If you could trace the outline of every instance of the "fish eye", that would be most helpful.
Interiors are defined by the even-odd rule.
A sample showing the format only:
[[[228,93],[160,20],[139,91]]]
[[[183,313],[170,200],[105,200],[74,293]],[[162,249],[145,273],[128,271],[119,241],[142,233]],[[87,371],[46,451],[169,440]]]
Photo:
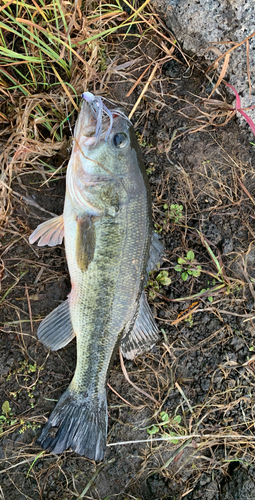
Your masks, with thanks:
[[[114,135],[113,139],[113,143],[116,148],[124,148],[128,143],[128,137],[123,133],[118,133]]]

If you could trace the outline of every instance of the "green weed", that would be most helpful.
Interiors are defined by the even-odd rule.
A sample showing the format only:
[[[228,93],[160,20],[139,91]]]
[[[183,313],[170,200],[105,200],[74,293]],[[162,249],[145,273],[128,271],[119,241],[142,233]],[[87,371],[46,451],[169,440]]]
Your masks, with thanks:
[[[146,170],[147,175],[151,175],[155,170],[155,166],[150,166],[152,167],[148,167]],[[151,165],[153,165],[152,163]]]
[[[22,434],[27,430],[30,429],[32,429],[35,433],[37,429],[41,428],[41,425],[36,423],[35,421],[29,422],[31,421],[26,421],[22,419],[21,418],[19,423],[21,426],[20,430],[19,428],[19,433]]]
[[[155,279],[151,278],[148,280],[147,287],[149,287],[149,297],[153,300],[156,296],[156,294],[161,292],[161,290],[160,285],[167,286],[171,285],[171,279],[168,275],[168,271],[162,270],[156,277]],[[154,275],[150,272],[150,276]]]
[[[138,131],[137,130],[136,134],[138,142],[140,146],[145,148],[145,147],[149,148],[153,147],[153,144],[152,143],[148,143],[146,139],[147,138],[142,137],[142,134]]]
[[[183,258],[181,257],[178,258],[178,265],[174,267],[175,271],[176,271],[181,273],[181,277],[183,281],[187,280],[189,275],[196,277],[199,277],[201,273],[201,269],[202,269],[200,265],[197,265],[197,263],[195,259],[194,252],[190,250],[189,252],[188,250],[186,257]]]
[[[173,204],[170,205],[170,208],[166,202],[163,206],[163,207],[165,211],[165,215],[169,220],[175,224],[177,224],[182,220],[183,216],[183,205]],[[164,220],[164,224],[165,223],[168,221]]]
[[[12,417],[13,413],[11,411],[10,404],[9,406],[9,401],[5,401],[2,405],[2,415],[0,415],[0,435],[4,432],[4,428],[10,427],[10,426],[14,425],[17,421],[17,419],[13,419]]]
[[[160,421],[157,425],[154,424],[147,428],[147,434],[153,435],[160,432],[162,437],[168,439],[169,437],[173,438],[178,435],[184,435],[184,429],[180,426],[181,422],[181,416],[177,415],[171,418],[167,412],[163,411],[159,415]],[[171,439],[172,444],[178,444],[178,440]]]
[[[27,360],[19,361],[20,365],[18,369],[13,371],[8,374],[6,380],[9,381],[14,374],[18,381],[18,377],[22,377],[22,383],[18,389],[9,393],[11,397],[16,398],[21,391],[26,390],[28,398],[30,399],[30,405],[33,409],[35,405],[34,400],[34,391],[38,383],[40,384],[42,382],[39,379],[40,373],[44,367],[42,366],[37,366],[37,363],[32,364]],[[24,382],[31,382],[27,385],[23,385]],[[36,374],[36,379],[34,380],[33,374]]]

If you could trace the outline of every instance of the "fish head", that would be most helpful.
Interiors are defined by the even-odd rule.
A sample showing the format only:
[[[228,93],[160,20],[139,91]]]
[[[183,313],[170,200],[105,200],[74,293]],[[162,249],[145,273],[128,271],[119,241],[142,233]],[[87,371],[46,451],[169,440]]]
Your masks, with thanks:
[[[106,210],[106,205],[112,204],[112,198],[116,199],[115,195],[109,197],[106,193],[118,191],[118,198],[121,198],[121,203],[125,203],[131,192],[137,189],[137,183],[147,177],[138,142],[132,124],[122,111],[117,109],[109,110],[100,97],[96,98],[91,93],[92,101],[84,100],[75,127],[73,148],[67,174],[67,189],[72,192],[73,201],[87,208],[89,203],[92,215],[98,215]]]

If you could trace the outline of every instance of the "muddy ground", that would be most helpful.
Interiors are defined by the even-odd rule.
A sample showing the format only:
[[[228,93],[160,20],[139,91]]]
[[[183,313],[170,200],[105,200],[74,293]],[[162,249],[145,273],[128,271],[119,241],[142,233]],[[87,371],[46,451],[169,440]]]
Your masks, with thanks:
[[[124,377],[117,355],[109,377],[108,398],[109,423],[107,451],[103,463],[97,464],[70,451],[58,456],[43,452],[36,442],[41,428],[71,379],[76,363],[75,341],[58,352],[49,352],[37,341],[36,332],[40,321],[68,295],[70,284],[63,246],[52,248],[39,248],[28,244],[28,236],[37,225],[54,214],[62,214],[65,189],[65,169],[71,149],[66,148],[46,162],[56,168],[64,164],[58,175],[46,183],[39,172],[25,171],[14,176],[12,187],[17,194],[12,199],[13,208],[0,243],[1,255],[5,270],[2,274],[2,287],[0,351],[0,407],[7,401],[1,420],[0,467],[0,498],[7,500],[40,499],[130,499],[153,500],[159,499],[252,500],[255,494],[254,439],[254,366],[253,352],[255,348],[254,310],[255,254],[255,183],[253,165],[255,154],[254,139],[248,126],[240,129],[234,117],[226,126],[195,131],[199,126],[197,105],[202,105],[197,96],[207,97],[213,87],[195,65],[192,70],[174,60],[163,66],[162,72],[147,93],[133,119],[141,145],[151,186],[155,229],[162,237],[166,250],[163,267],[172,283],[167,286],[156,279],[160,271],[152,274],[147,293],[161,332],[161,339],[149,353],[125,364],[130,379],[158,401],[158,405],[131,386]],[[129,112],[143,87],[138,86],[129,98],[125,97],[142,70],[137,66],[133,72],[133,80],[113,77],[109,84],[109,96],[125,104]],[[164,435],[184,437],[178,441],[159,440]],[[193,251],[195,257],[185,261],[188,251]],[[145,57],[153,47],[143,47]],[[182,270],[175,269],[181,257]]]

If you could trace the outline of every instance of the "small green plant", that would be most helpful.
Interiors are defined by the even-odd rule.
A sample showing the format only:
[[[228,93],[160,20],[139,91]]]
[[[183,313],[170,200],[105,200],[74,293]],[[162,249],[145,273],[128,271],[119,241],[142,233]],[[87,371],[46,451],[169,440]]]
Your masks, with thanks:
[[[212,303],[213,301],[213,296],[209,296],[207,297],[208,301]],[[201,293],[208,291],[210,291],[210,288],[206,288],[208,289],[203,289],[202,288]]]
[[[41,426],[40,424],[36,424],[36,422],[31,422],[29,421],[25,422],[25,420],[21,419],[19,423],[20,423],[21,427],[19,430],[19,433],[22,434],[27,430],[30,429],[32,429],[35,433],[37,429],[41,428]]]
[[[201,293],[210,291],[211,290],[211,286],[214,287],[215,287],[216,283],[216,281],[214,278],[210,284],[210,281],[208,281],[208,285],[212,285],[208,287],[209,288],[203,289],[201,291]],[[209,296],[207,297],[208,301],[212,303],[213,301],[213,296]]]
[[[34,391],[37,385],[43,382],[39,380],[40,372],[45,368],[42,366],[38,366],[36,363],[32,364],[27,360],[24,360],[19,362],[20,365],[19,368],[13,371],[8,374],[6,380],[9,381],[14,374],[18,380],[20,378],[22,379],[22,383],[20,386],[20,388],[15,391],[9,392],[10,396],[15,399],[21,392],[25,390],[30,401],[31,408],[34,408],[35,404]],[[24,382],[28,382],[28,385],[24,385]]]
[[[10,406],[9,403],[9,401],[5,401],[2,405],[2,415],[0,415],[0,435],[3,433],[4,427],[8,427],[15,424],[17,421],[17,419],[12,419],[13,412],[12,414]]]
[[[145,139],[139,131],[137,131],[136,134],[138,142],[140,146],[141,147],[145,147],[149,148],[153,147],[153,144],[151,143],[147,143],[146,138]],[[156,168],[152,169],[155,170],[155,169]]]
[[[184,321],[188,323],[189,323],[190,327],[194,326],[193,325],[193,321],[194,322],[192,314],[191,314],[187,317],[189,318],[185,318]]]
[[[166,438],[167,440],[170,436],[172,438],[178,435],[176,431],[170,430],[170,428],[173,428],[178,431],[179,434],[183,434],[183,429],[180,425],[181,421],[181,416],[177,415],[172,418],[170,418],[167,412],[163,411],[160,414],[160,418],[161,422],[160,423],[156,425],[154,424],[148,428],[147,429],[147,433],[151,435],[161,432],[162,437]],[[172,439],[171,441],[173,444],[177,444],[179,440],[175,439],[177,440]]]
[[[147,286],[150,287],[149,293],[149,297],[153,300],[156,296],[156,293],[160,293],[161,289],[160,290],[160,285],[167,286],[171,284],[171,279],[168,275],[168,271],[162,270],[156,277],[156,279],[149,279]]]
[[[161,226],[157,223],[154,224],[155,232],[157,233],[161,233],[163,229],[162,226]]]
[[[146,169],[146,171],[147,175],[151,175],[153,171],[154,172],[155,171],[155,167],[153,166],[149,167]]]
[[[183,258],[181,257],[178,258],[178,265],[174,267],[175,271],[176,271],[181,273],[181,277],[183,281],[187,280],[189,275],[196,277],[199,277],[201,273],[201,266],[197,264],[195,259],[194,252],[190,250],[189,252],[188,250],[186,257]]]
[[[12,375],[17,373],[18,374],[22,374],[24,377],[25,375],[24,381],[27,381],[30,375],[38,370],[43,370],[43,367],[37,367],[37,363],[33,364],[30,363],[26,360],[19,362],[20,366],[17,370],[8,374],[6,380],[9,381]]]
[[[182,214],[183,208],[183,206],[181,205],[176,204],[172,204],[171,203],[170,208],[166,202],[163,206],[163,209],[164,207],[166,217],[170,220],[175,224],[177,224],[181,221],[183,217],[183,212]],[[167,221],[165,220],[164,222],[166,223]]]

